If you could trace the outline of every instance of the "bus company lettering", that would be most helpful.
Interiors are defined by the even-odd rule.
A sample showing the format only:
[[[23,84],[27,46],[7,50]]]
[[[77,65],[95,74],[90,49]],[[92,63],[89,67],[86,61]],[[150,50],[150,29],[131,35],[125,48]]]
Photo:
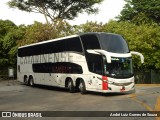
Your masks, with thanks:
[[[73,56],[68,53],[53,53],[51,54],[45,54],[30,56],[21,57],[19,58],[20,60],[20,64],[26,64],[41,63],[49,63],[53,62],[51,63],[58,62],[72,62],[73,60]]]

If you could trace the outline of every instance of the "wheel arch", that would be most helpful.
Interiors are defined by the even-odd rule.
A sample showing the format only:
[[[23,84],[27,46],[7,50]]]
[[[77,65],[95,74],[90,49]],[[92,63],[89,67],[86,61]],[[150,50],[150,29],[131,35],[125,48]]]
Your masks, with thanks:
[[[29,85],[33,87],[35,83],[34,84],[34,80],[33,75],[29,75],[29,82],[28,80]]]
[[[69,80],[73,80],[72,81],[74,80],[70,77],[67,77],[65,80],[65,86],[67,89],[68,85]]]
[[[23,80],[24,83],[25,81],[25,79],[29,77],[26,75],[24,75]]]
[[[29,75],[29,79],[34,77],[33,76],[33,75]]]
[[[76,79],[76,83],[75,84],[76,88],[78,88],[80,84],[80,81],[84,81],[84,79],[79,77],[79,78]]]

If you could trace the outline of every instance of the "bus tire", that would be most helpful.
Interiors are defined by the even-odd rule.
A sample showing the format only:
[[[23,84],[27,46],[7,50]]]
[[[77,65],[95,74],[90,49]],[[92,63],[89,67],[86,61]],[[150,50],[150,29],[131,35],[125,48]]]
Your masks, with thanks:
[[[28,85],[28,77],[26,76],[24,76],[24,84],[27,85]]]
[[[82,94],[86,94],[87,90],[86,92],[86,88],[85,84],[83,80],[81,80],[79,85],[79,89],[81,93]]]
[[[67,86],[69,90],[70,93],[74,93],[75,91],[73,84],[73,83],[72,79],[69,79],[68,81],[68,85]]]
[[[33,77],[30,77],[29,80],[29,85],[33,87],[34,85],[34,81]]]

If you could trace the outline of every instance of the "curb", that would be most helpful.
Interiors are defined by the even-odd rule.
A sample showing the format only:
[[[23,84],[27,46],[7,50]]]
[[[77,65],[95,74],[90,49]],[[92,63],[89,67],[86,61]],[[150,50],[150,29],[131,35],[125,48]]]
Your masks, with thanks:
[[[135,84],[135,86],[160,86],[160,84]]]

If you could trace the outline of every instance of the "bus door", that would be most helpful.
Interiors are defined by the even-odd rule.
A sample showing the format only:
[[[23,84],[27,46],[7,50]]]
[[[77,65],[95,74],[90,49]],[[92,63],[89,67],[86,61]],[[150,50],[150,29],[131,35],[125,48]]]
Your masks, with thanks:
[[[101,87],[102,85],[102,76],[104,72],[103,62],[103,58],[102,55],[90,54],[87,56],[88,58],[87,62],[88,66],[90,72],[94,73],[91,77],[89,81],[89,85],[88,87],[90,88],[99,89],[103,88]]]
[[[94,84],[96,89],[99,90],[105,89],[108,85],[107,81],[108,79],[105,75],[105,66],[106,68],[105,62],[106,58],[105,60],[105,56],[101,55],[98,55],[94,64],[94,73],[96,73],[97,74],[94,81],[95,83]]]

